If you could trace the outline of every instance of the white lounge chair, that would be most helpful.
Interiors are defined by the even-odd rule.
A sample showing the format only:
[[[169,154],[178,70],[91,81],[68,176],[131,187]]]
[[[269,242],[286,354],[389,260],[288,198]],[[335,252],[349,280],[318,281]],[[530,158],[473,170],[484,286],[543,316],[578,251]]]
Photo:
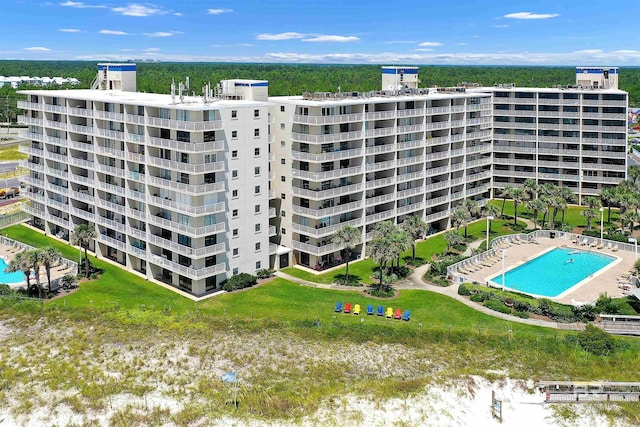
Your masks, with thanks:
[[[588,238],[584,238],[581,243],[581,246],[585,246],[588,245]]]
[[[617,251],[619,247],[617,243],[616,245],[613,246],[612,251],[615,252]]]

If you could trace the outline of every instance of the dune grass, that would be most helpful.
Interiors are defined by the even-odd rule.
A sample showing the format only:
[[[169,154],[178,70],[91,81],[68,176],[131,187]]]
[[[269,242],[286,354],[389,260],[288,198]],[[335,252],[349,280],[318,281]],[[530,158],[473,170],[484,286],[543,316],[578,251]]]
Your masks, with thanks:
[[[28,157],[28,155],[18,151],[18,144],[16,144],[11,146],[0,149],[0,161],[11,161],[26,160]]]

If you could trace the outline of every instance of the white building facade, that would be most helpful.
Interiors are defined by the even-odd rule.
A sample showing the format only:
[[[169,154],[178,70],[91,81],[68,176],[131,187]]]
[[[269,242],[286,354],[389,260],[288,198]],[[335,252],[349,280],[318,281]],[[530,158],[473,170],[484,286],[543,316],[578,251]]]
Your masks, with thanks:
[[[132,64],[122,64],[123,72],[117,71],[119,64],[113,64],[105,89],[60,91],[24,91],[29,100],[18,105],[26,111],[19,121],[29,126],[23,137],[31,142],[21,150],[30,156],[23,164],[30,172],[25,182],[31,186],[27,196],[33,201],[28,209],[35,225],[56,236],[66,239],[78,224],[87,223],[94,225],[98,236],[91,248],[100,256],[109,258],[130,269],[197,295],[216,290],[232,274],[269,267],[269,217],[268,106],[266,99],[267,81],[225,81],[225,89],[208,98],[137,93],[131,83]],[[109,90],[108,87],[123,87],[130,90]],[[105,76],[101,68],[97,78]]]
[[[26,112],[19,120],[30,127],[22,136],[31,142],[26,146],[30,208],[34,224],[47,232],[66,239],[78,224],[93,223],[98,235],[92,250],[140,273],[200,296],[213,291],[234,274],[297,264],[315,268],[342,262],[343,252],[331,243],[331,236],[346,223],[359,229],[363,236],[354,257],[364,256],[375,225],[385,219],[399,224],[409,215],[421,215],[434,231],[448,228],[452,211],[468,198],[484,205],[497,188],[521,186],[527,178],[570,188],[581,199],[626,179],[626,93],[617,89],[617,68],[580,67],[576,73],[577,82],[589,75],[592,84],[550,88],[518,88],[506,85],[492,87],[419,89],[417,67],[383,67],[381,92],[306,93],[301,96],[268,97],[268,81],[226,80],[200,97],[182,95],[190,89],[181,85],[177,95],[135,93],[135,64],[101,64],[92,90],[24,91],[29,100],[18,104]]]

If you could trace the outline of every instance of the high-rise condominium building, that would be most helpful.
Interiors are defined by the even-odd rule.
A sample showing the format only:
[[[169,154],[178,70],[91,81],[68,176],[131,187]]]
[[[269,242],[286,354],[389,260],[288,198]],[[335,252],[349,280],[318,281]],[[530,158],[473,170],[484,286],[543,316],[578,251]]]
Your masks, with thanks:
[[[382,67],[382,91],[365,92],[319,93],[267,98],[267,81],[225,80],[213,91],[206,88],[204,97],[185,96],[182,87],[172,95],[135,93],[135,66],[131,64],[101,64],[93,90],[51,91],[25,91],[29,100],[19,105],[27,111],[20,121],[30,126],[24,136],[31,144],[27,147],[31,206],[34,224],[65,239],[78,223],[94,223],[99,236],[93,250],[134,270],[198,295],[212,291],[233,274],[300,264],[313,268],[342,261],[343,252],[330,241],[333,234],[346,223],[361,231],[363,240],[354,252],[363,257],[375,224],[386,219],[400,224],[408,215],[421,215],[434,231],[449,226],[452,210],[469,198],[482,206],[497,188],[522,185],[527,178],[570,188],[580,199],[626,179],[626,93],[617,89],[617,68],[578,67],[575,87],[519,88],[508,85],[419,89],[417,67]]]
[[[23,136],[31,142],[21,150],[30,156],[24,164],[30,174],[24,181],[31,186],[27,196],[33,201],[27,211],[33,215],[33,224],[51,234],[66,239],[78,224],[87,223],[95,225],[97,237],[90,247],[100,256],[109,258],[135,271],[198,295],[215,289],[232,274],[269,267],[269,174],[267,81],[225,80],[214,90],[206,89],[206,97],[191,97],[189,88],[182,86],[171,95],[135,93],[135,64],[101,64],[92,90],[25,90],[28,99],[18,105],[26,111],[19,121],[29,126]]]

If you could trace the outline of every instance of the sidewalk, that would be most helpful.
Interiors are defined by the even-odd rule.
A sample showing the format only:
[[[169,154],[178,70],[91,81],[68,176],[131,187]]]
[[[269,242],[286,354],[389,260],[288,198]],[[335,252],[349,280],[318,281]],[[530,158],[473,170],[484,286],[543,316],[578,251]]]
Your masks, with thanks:
[[[400,290],[407,289],[429,291],[450,297],[475,310],[494,317],[513,322],[556,329],[573,330],[583,330],[585,325],[581,323],[567,324],[535,319],[524,319],[495,311],[472,301],[466,297],[458,294],[458,285],[453,285],[446,287],[437,286],[425,283],[422,278],[430,266],[428,264],[416,268],[412,274],[406,279],[401,280],[395,284],[395,288]],[[350,291],[359,290],[362,288],[336,285],[335,283],[329,284],[321,284],[312,282],[289,275],[276,270],[275,275],[289,281],[305,286],[327,289],[338,290],[348,290]]]

